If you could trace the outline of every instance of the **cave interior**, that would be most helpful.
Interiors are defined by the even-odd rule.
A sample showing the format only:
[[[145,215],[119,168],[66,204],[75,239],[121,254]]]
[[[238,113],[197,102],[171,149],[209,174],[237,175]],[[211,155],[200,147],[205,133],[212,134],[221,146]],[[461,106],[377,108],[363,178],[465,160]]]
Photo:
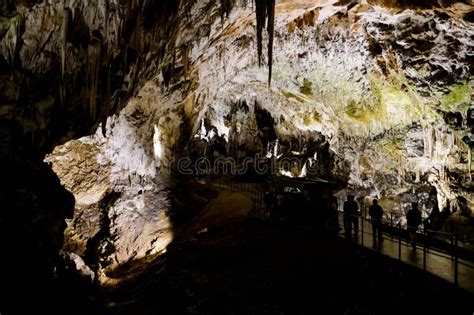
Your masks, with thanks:
[[[474,313],[474,185],[472,173],[472,147],[474,139],[474,1],[468,0],[67,0],[0,0],[0,249],[0,315],[41,313],[62,314],[398,314],[409,309],[417,313],[468,314]],[[410,213],[415,207],[421,215],[414,234]],[[384,211],[375,221],[374,199]],[[383,233],[376,239],[377,226]]]

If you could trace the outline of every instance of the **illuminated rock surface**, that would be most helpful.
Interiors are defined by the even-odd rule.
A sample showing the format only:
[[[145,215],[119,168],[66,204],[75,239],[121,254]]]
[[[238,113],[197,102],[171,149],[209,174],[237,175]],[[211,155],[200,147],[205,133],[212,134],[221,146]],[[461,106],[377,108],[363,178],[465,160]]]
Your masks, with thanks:
[[[220,141],[224,143],[224,150],[212,154],[238,158],[256,154],[265,155],[267,142],[275,140],[261,136],[263,127],[256,117],[262,113],[270,115],[283,158],[297,151],[306,159],[315,155],[320,175],[348,183],[348,190],[356,193],[358,197],[380,197],[384,206],[401,213],[412,201],[419,200],[427,216],[433,207],[429,193],[435,186],[440,210],[449,199],[454,207],[458,196],[471,200],[468,156],[469,146],[462,138],[471,133],[467,115],[472,95],[473,26],[465,17],[472,9],[471,5],[458,3],[447,7],[421,10],[384,7],[367,4],[339,4],[335,1],[323,1],[319,3],[283,1],[277,5],[272,87],[267,86],[267,69],[258,67],[254,33],[255,19],[251,7],[236,6],[222,22],[219,16],[219,6],[211,7],[202,2],[190,8],[191,25],[186,18],[178,21],[176,47],[167,58],[175,58],[171,73],[163,72],[147,83],[118,115],[108,120],[105,138],[99,129],[94,136],[80,139],[57,149],[49,159],[58,174],[70,168],[68,163],[74,151],[70,146],[85,146],[77,160],[94,160],[81,168],[84,174],[59,175],[78,200],[75,222],[83,215],[94,214],[96,219],[105,213],[111,218],[122,213],[126,219],[135,222],[132,213],[143,211],[156,218],[170,209],[167,200],[168,168],[173,168],[177,159],[188,154],[202,156]],[[122,230],[121,221],[109,222],[116,235],[117,264],[147,251],[156,251],[172,239],[168,224],[164,218],[146,225],[149,230],[130,248],[130,244],[121,244],[122,232],[126,243],[135,237]],[[76,224],[65,233],[81,240],[80,251],[84,252],[84,243],[99,231],[96,223],[82,232],[82,226]],[[99,203],[113,193],[121,194],[105,211]],[[92,185],[93,191],[67,183],[69,177]],[[217,136],[207,139],[211,129]],[[87,177],[98,173],[93,182]]]
[[[17,129],[5,127],[2,154],[14,143],[33,174],[44,172],[53,184],[45,186],[44,196],[59,191],[65,200],[58,205],[40,207],[39,217],[45,221],[28,218],[24,228],[51,226],[34,247],[41,253],[43,241],[52,238],[55,245],[36,257],[39,265],[52,272],[62,239],[63,221],[73,209],[67,195],[42,161],[49,163],[64,187],[73,193],[76,201],[74,215],[68,218],[62,251],[78,265],[78,256],[101,285],[112,287],[141,273],[141,268],[126,267],[135,261],[144,261],[143,265],[159,257],[186,226],[176,216],[189,221],[199,210],[189,213],[183,210],[203,196],[180,191],[181,177],[176,173],[179,159],[185,157],[230,157],[236,159],[267,155],[267,144],[278,139],[280,158],[297,157],[300,167],[280,171],[295,176],[301,175],[303,165],[313,165],[316,176],[347,184],[339,198],[351,191],[362,204],[365,197],[379,197],[384,208],[401,214],[412,201],[419,201],[424,215],[428,215],[437,202],[442,210],[448,203],[457,211],[449,220],[468,222],[472,217],[471,148],[474,117],[471,113],[474,91],[474,45],[473,2],[423,1],[414,6],[406,1],[276,1],[272,78],[270,87],[268,67],[258,65],[255,7],[245,1],[170,1],[72,1],[49,3],[30,1],[2,5],[0,24],[0,118],[4,121],[14,121]],[[13,172],[23,167],[5,158],[4,166]],[[267,33],[263,32],[263,65],[267,64]],[[2,212],[2,222],[22,222],[23,218],[11,218]],[[196,209],[210,201],[208,195]]]

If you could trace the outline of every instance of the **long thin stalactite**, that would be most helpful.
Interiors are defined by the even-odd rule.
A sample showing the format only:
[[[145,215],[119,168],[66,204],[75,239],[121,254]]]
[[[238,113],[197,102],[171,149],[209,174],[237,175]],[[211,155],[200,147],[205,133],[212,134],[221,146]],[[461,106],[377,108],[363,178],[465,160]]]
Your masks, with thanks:
[[[272,76],[273,54],[273,52],[274,32],[275,10],[275,0],[267,0],[267,29],[269,41],[268,46],[268,62],[269,74],[268,83],[270,87]]]
[[[270,86],[272,77],[273,55],[274,32],[275,10],[275,0],[254,0],[254,5],[256,13],[256,20],[257,24],[256,28],[257,34],[257,43],[258,63],[260,67],[262,65],[263,43],[263,31],[266,25],[268,36],[268,69],[269,67],[268,85]],[[221,13],[222,17],[229,15],[231,8],[236,2],[233,0],[221,0]]]
[[[268,39],[268,64],[269,72],[268,83],[270,87],[272,75],[273,55],[274,29],[275,11],[275,0],[255,0],[255,5],[257,25],[257,43],[258,57],[259,67],[262,63],[263,41],[263,30],[267,25]]]

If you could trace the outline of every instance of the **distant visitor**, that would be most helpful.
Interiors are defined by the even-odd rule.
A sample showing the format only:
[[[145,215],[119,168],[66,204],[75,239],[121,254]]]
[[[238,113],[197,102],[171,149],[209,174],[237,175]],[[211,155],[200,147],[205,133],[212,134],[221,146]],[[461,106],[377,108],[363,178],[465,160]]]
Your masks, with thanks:
[[[416,233],[418,229],[418,226],[421,224],[422,220],[421,213],[416,202],[412,202],[411,208],[407,213],[406,217],[407,221],[407,228],[409,239],[411,240],[413,248],[416,248]]]
[[[354,195],[348,195],[343,207],[344,215],[343,219],[344,223],[344,229],[346,237],[351,237],[352,233],[352,230],[354,230],[354,234],[358,234],[359,225],[358,223],[360,214],[359,213],[359,207],[357,203],[354,199]]]
[[[382,223],[383,215],[383,211],[382,207],[378,204],[378,200],[374,199],[372,204],[369,208],[369,214],[371,218],[372,229],[373,241],[374,246],[376,246],[378,241],[379,243],[383,241],[383,225],[382,227],[383,221]]]

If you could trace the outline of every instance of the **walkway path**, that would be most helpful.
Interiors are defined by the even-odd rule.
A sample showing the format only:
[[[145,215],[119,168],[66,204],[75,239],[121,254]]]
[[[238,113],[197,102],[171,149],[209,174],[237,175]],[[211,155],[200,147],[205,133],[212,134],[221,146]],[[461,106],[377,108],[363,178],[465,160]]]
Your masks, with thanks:
[[[384,240],[380,246],[374,246],[373,242],[371,225],[368,220],[364,220],[363,233],[361,225],[358,236],[352,237],[352,241],[365,247],[378,251],[382,254],[391,257],[418,268],[423,269],[450,282],[455,283],[456,265],[458,273],[458,285],[470,292],[474,294],[474,262],[461,259],[456,260],[450,255],[432,248],[427,248],[425,253],[422,244],[418,244],[415,250],[404,238],[402,238],[384,232]],[[264,214],[263,188],[261,184],[257,183],[241,183],[230,180],[223,181],[218,179],[217,181],[212,182],[213,186],[228,189],[239,192],[253,200],[253,214],[262,219],[267,218]],[[343,227],[342,213],[339,213],[339,225]],[[340,232],[340,237],[344,238],[344,232],[342,228]]]
[[[362,226],[360,226],[360,230],[357,236],[352,235],[352,241],[365,247],[380,251],[381,254],[403,261],[403,262],[422,269],[426,266],[427,271],[444,279],[450,282],[455,282],[455,271],[456,265],[455,261],[451,256],[433,249],[427,248],[425,256],[422,243],[417,245],[415,250],[406,240],[388,234],[384,234],[384,240],[380,246],[374,246],[372,235],[371,225],[369,221],[364,220],[363,233],[362,232]],[[474,294],[474,262],[458,259],[458,282],[459,286]],[[339,217],[340,226],[343,227],[342,213]],[[344,232],[342,228],[339,235],[344,238]]]

